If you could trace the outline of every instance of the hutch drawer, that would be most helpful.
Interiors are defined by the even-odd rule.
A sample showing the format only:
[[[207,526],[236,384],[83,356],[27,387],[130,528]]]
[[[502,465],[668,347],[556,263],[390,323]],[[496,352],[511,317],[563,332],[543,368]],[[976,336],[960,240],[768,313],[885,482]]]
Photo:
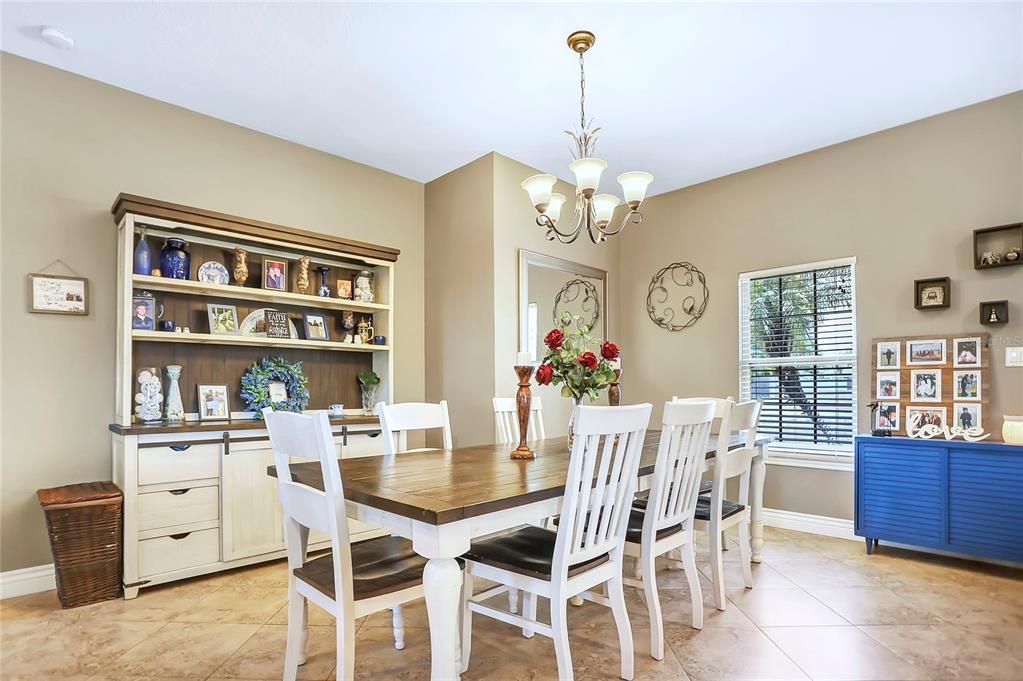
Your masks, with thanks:
[[[144,577],[183,569],[220,561],[220,530],[216,528],[208,529],[143,540],[139,541],[139,573]]]
[[[219,519],[220,499],[219,486],[207,486],[155,492],[141,493],[138,497],[139,530],[142,531]]]
[[[182,443],[163,446],[140,447],[138,451],[138,485],[146,485],[179,482],[220,477],[220,458],[221,444],[194,444]]]

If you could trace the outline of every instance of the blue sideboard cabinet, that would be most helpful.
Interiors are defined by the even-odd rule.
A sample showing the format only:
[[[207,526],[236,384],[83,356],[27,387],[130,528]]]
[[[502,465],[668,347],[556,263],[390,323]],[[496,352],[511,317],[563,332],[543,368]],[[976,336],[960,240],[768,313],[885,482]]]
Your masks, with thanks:
[[[971,443],[960,440],[863,436],[855,437],[855,534],[865,539],[868,553],[882,540],[987,558],[1023,563],[1023,446],[983,441]]]

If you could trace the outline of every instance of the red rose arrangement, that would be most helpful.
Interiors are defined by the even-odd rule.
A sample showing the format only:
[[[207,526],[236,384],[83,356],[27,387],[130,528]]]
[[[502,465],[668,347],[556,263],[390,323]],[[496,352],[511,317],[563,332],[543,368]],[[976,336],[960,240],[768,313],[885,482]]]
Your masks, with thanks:
[[[552,330],[543,338],[548,350],[535,374],[535,379],[538,385],[561,385],[562,396],[580,400],[585,396],[594,402],[615,378],[614,371],[616,362],[620,355],[620,347],[609,341],[601,342],[589,335],[589,329],[578,316],[565,314],[561,321],[561,327]],[[593,351],[599,347],[599,356]]]

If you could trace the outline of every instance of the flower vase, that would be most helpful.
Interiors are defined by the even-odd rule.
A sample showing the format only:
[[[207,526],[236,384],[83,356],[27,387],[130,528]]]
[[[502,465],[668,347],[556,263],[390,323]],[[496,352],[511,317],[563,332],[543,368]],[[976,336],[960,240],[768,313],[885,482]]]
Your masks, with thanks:
[[[567,444],[569,451],[571,451],[574,443],[574,424],[579,406],[583,405],[583,398],[573,396],[572,399],[573,406],[569,418],[567,434]]]
[[[362,384],[361,389],[362,403],[364,414],[368,416],[373,415],[376,399],[377,385],[366,386]]]
[[[166,418],[168,422],[182,422],[185,420],[184,415],[184,410],[180,390],[179,383],[182,367],[179,365],[167,365],[166,369],[169,380],[166,402]]]

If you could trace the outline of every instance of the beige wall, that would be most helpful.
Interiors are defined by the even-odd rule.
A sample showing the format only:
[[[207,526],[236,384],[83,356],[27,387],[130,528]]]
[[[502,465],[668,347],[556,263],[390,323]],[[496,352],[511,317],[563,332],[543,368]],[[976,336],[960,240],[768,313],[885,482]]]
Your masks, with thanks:
[[[426,257],[425,280],[426,304],[426,400],[434,402],[447,399],[455,446],[492,442],[494,431],[491,402],[494,390],[494,376],[487,368],[492,364],[494,319],[493,294],[493,155],[488,154],[427,184],[425,190]]]
[[[992,386],[988,416],[1023,412],[1023,369],[1004,368],[1004,345],[1023,343],[1023,267],[976,272],[972,263],[972,229],[1023,220],[1023,93],[1018,93],[649,199],[644,206],[645,222],[621,240],[621,314],[630,398],[662,402],[673,394],[692,396],[738,394],[737,277],[742,272],[850,256],[856,257],[858,319],[860,432],[867,430],[870,392],[870,344],[872,337],[986,331],[992,332]],[[704,318],[684,332],[670,333],[656,327],[647,316],[644,302],[650,277],[661,267],[676,260],[691,261],[706,274],[711,297]],[[852,474],[770,466],[764,503],[767,507],[845,518],[852,518]],[[951,310],[923,312],[913,309],[913,279],[946,275],[952,277]],[[1011,325],[980,327],[978,302],[1009,298]],[[1000,431],[1001,418],[988,419]]]
[[[541,253],[608,271],[608,297],[604,309],[608,323],[608,338],[619,339],[618,292],[619,239],[613,238],[601,245],[593,245],[585,234],[571,245],[546,241],[545,230],[535,224],[536,212],[520,185],[523,179],[540,171],[499,154],[494,154],[495,179],[494,184],[494,272],[495,348],[493,357],[495,381],[498,394],[510,396],[516,391],[517,381],[512,367],[519,344],[518,262],[520,249]],[[559,388],[538,388],[545,405],[544,421],[548,436],[563,435],[567,432],[567,399],[559,397]],[[555,190],[570,198],[574,196],[574,187],[559,181]],[[569,202],[563,209],[561,220],[566,224],[573,220],[572,206]],[[604,179],[605,186],[614,181],[609,174]],[[635,395],[626,392],[623,399],[631,400]],[[628,360],[626,355],[623,359],[623,367]]]
[[[423,184],[245,129],[4,53],[0,58],[2,137],[2,317],[3,351],[0,384],[2,388],[2,571],[50,562],[43,518],[33,495],[36,489],[70,482],[111,478],[109,423],[114,417],[114,226],[109,209],[116,194],[123,191],[397,247],[403,250],[395,274],[395,375],[397,400],[422,400],[424,395]],[[81,318],[26,313],[26,275],[59,258],[90,280],[91,314]]]
[[[547,254],[609,271],[609,294],[605,309],[613,338],[617,328],[617,299],[614,293],[619,246],[613,241],[600,246],[592,245],[585,236],[571,246],[547,242],[542,228],[535,224],[536,213],[520,185],[523,179],[540,171],[496,153],[491,153],[426,185],[426,223],[427,245],[426,271],[428,375],[438,379],[438,389],[429,378],[427,392],[430,400],[448,399],[455,444],[468,445],[494,441],[494,431],[491,400],[495,395],[513,396],[517,385],[513,367],[519,343],[518,288],[518,261],[520,248]],[[548,435],[564,434],[567,428],[567,410],[563,415],[557,390],[537,388],[551,413],[544,415]],[[573,188],[560,181],[555,190],[571,197]],[[493,369],[476,373],[475,368],[485,364]],[[572,219],[569,207],[565,207],[565,220]],[[447,369],[452,366],[458,367],[456,375]],[[480,251],[489,242],[490,252]],[[490,211],[481,217],[480,208]]]

